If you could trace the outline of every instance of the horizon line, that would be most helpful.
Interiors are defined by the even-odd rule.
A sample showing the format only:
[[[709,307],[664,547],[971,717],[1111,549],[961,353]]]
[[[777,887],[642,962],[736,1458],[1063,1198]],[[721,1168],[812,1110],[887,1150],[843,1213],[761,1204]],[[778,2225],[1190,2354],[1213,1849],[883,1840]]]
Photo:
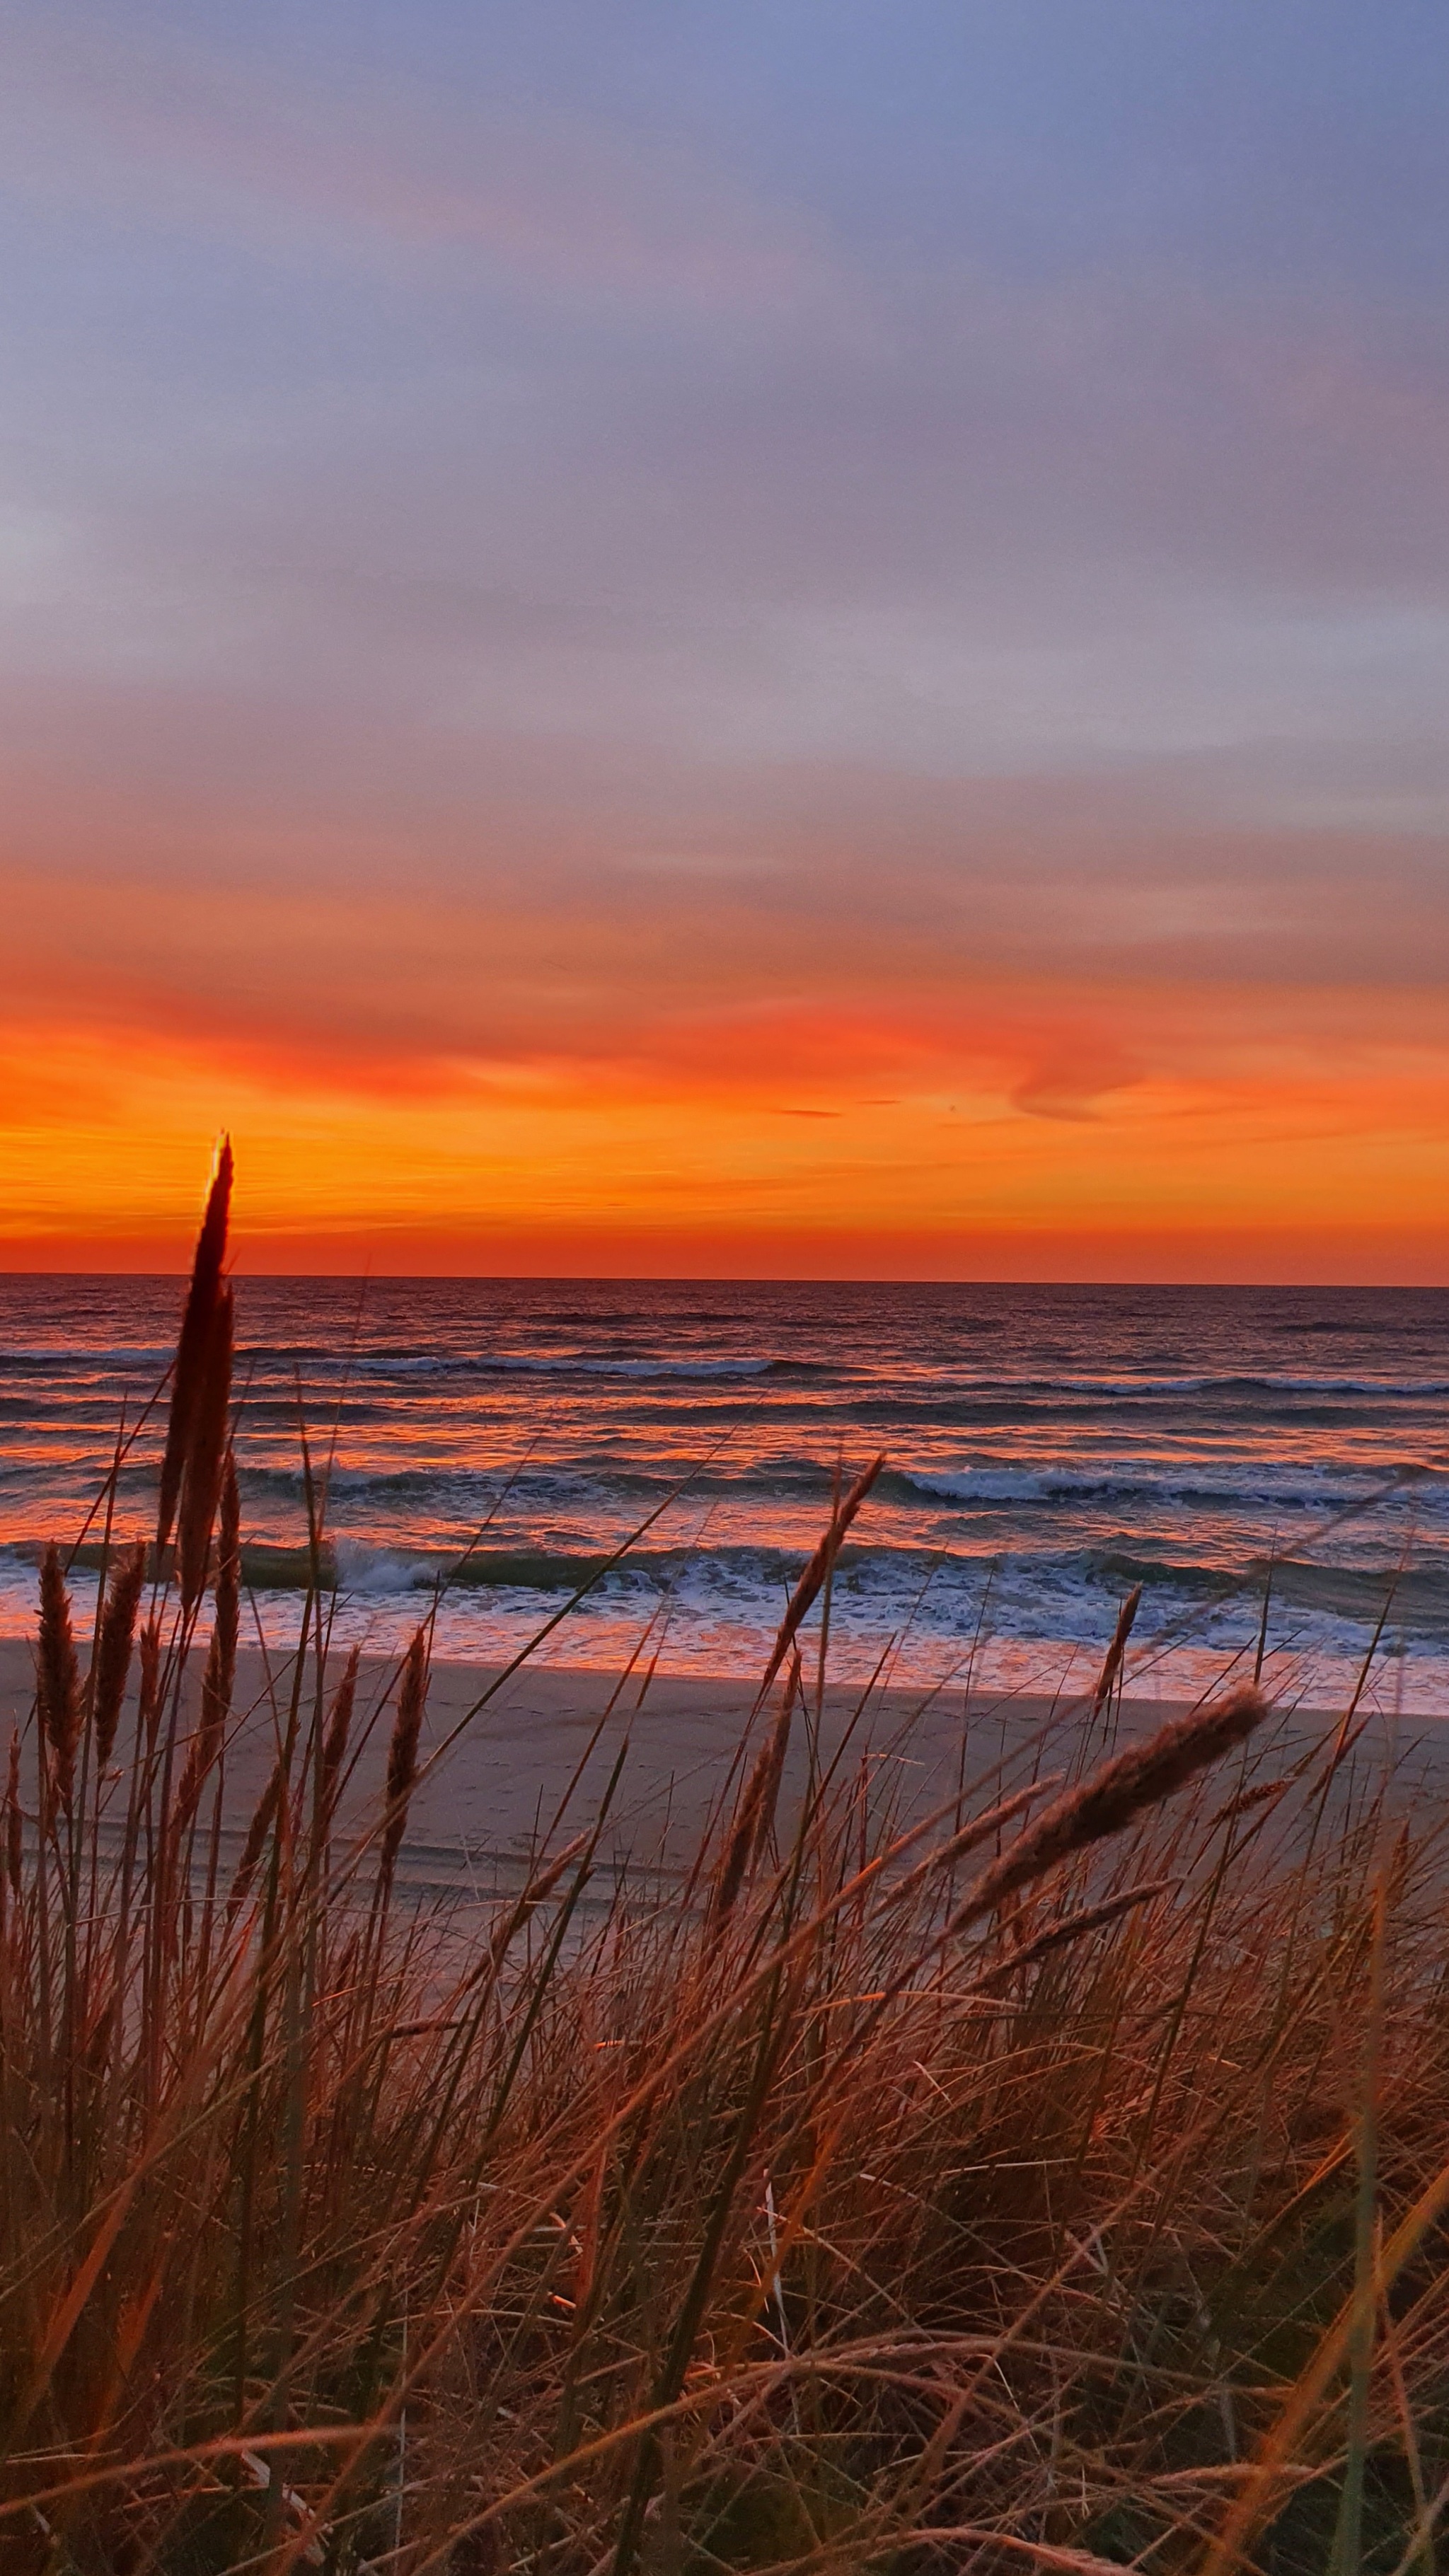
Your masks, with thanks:
[[[733,1288],[746,1287],[1033,1289],[1162,1289],[1188,1294],[1253,1292],[1449,1296],[1449,1281],[1358,1279],[1235,1278],[1229,1279],[1128,1276],[982,1276],[886,1273],[750,1272],[496,1271],[280,1269],[233,1268],[227,1273],[231,1279],[328,1282],[343,1286],[461,1283],[497,1285]],[[74,1279],[185,1281],[190,1263],[173,1268],[16,1267],[0,1264],[0,1281]]]

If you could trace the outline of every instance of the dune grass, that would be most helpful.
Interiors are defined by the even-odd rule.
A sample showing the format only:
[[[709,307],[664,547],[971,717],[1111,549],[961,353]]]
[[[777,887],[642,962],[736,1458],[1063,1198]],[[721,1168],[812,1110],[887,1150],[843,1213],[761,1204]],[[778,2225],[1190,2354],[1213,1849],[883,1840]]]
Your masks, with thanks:
[[[0,1854],[0,2564],[8,2571],[560,2570],[560,2576],[754,2569],[1432,2570],[1449,2479],[1449,2028],[1440,1816],[1399,1817],[1351,1710],[1318,1741],[1239,1686],[1148,1741],[1116,1744],[1121,1631],[1103,1685],[1014,1760],[963,1773],[949,1808],[907,1824],[868,1757],[869,1698],[843,1751],[822,1752],[798,1634],[874,1471],[847,1492],[805,1574],[685,1892],[662,1906],[594,1865],[603,1816],[559,1813],[514,1895],[449,1920],[400,1896],[396,1871],[418,1774],[431,1635],[425,1622],[393,1675],[384,1788],[361,1831],[343,1795],[366,1723],[356,1658],[332,1650],[323,1558],[324,1480],[305,1459],[314,1583],[261,1703],[236,1705],[239,1547],[225,1242],[229,1157],[217,1175],[172,1377],[159,1527],[143,1547],[114,1527],[114,1477],[94,1519],[110,1568],[89,1642],[74,1639],[62,1557],[42,1567],[34,1720],[11,1748]],[[272,1774],[243,1841],[223,1829],[228,1753],[239,1730],[266,1730]],[[810,1744],[803,1795],[784,1797],[788,1739]]]

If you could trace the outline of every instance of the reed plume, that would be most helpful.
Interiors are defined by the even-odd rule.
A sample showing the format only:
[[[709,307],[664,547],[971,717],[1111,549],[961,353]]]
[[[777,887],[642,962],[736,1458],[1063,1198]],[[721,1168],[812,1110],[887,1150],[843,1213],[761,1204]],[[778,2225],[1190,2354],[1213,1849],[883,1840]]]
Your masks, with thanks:
[[[254,1812],[243,1849],[235,1871],[227,1902],[227,1921],[230,1926],[246,1901],[268,1834],[278,1810],[283,1779],[283,1772],[280,1761],[273,1769],[267,1786]]]
[[[1205,1830],[1210,1833],[1219,1826],[1280,1799],[1291,1784],[1285,1777],[1275,1777],[1242,1790],[1219,1807],[1209,1819]]]
[[[489,1971],[498,1969],[522,1922],[553,1894],[565,1874],[582,1858],[596,1838],[594,1831],[586,1830],[572,1839],[530,1879],[511,1910],[502,1915],[479,1970],[473,1971],[473,1981],[479,1981]]]
[[[980,1981],[983,1989],[1035,1964],[1049,1953],[1106,1926],[1172,1889],[1175,1881],[1165,1878],[1131,1887],[1095,1905],[1069,1913],[1049,1923],[1014,1952],[987,1971]]]
[[[161,1711],[161,1674],[162,1634],[159,1614],[154,1613],[143,1625],[140,1634],[137,1737],[149,1757],[154,1747]]]
[[[1242,1741],[1268,1715],[1268,1702],[1253,1685],[1243,1685],[1183,1719],[1169,1722],[1142,1745],[1132,1747],[1100,1767],[1087,1781],[1054,1802],[976,1881],[948,1927],[957,1933],[996,1909],[1020,1888],[1041,1878],[1077,1853],[1124,1830],[1139,1815],[1169,1798],[1198,1773]]]
[[[196,1396],[182,1489],[179,1525],[179,1565],[182,1606],[189,1611],[197,1603],[206,1583],[212,1531],[220,1498],[230,1396],[234,1310],[234,1294],[229,1288],[218,1296],[211,1317]]]
[[[848,1531],[886,1463],[884,1452],[878,1454],[857,1478],[835,1510],[829,1526],[800,1577],[787,1609],[758,1690],[756,1705],[762,1702],[782,1667],[799,1628],[821,1590]]]
[[[72,1630],[69,1599],[57,1549],[53,1542],[46,1547],[40,1574],[40,1619],[37,1661],[37,1702],[42,1730],[51,1755],[53,1784],[62,1804],[69,1810],[73,1800],[75,1756],[79,1734],[81,1697],[78,1665]]]
[[[206,1780],[221,1754],[232,1700],[239,1625],[239,1504],[234,1462],[229,1451],[223,1480],[213,1628],[202,1683],[199,1719],[174,1803],[172,1838],[177,1841],[196,1812]]]
[[[174,1863],[185,1834],[199,1807],[207,1776],[213,1768],[221,1747],[222,1731],[220,1725],[199,1725],[192,1738],[185,1766],[173,1800],[169,1823],[167,1847]]]
[[[316,1867],[326,1854],[340,1794],[343,1770],[354,1711],[361,1650],[355,1645],[349,1652],[328,1712],[317,1756],[310,1855],[310,1865]]]
[[[1142,1585],[1133,1588],[1122,1605],[1111,1642],[1095,1689],[1091,1711],[1093,1722],[1099,1717],[1110,1696],[1120,1671],[1125,1651],[1142,1598]]]
[[[428,1638],[426,1627],[418,1627],[404,1661],[399,1692],[398,1712],[389,1748],[385,1793],[385,1822],[380,1872],[384,1888],[390,1887],[397,1856],[405,1829],[408,1809],[417,1774],[417,1755],[427,1690]]]
[[[197,1407],[210,1347],[225,1255],[234,1161],[229,1138],[222,1138],[194,1258],[193,1270],[179,1336],[161,1477],[156,1540],[158,1554],[164,1549],[171,1533],[195,1430]]]
[[[138,1541],[111,1581],[102,1621],[95,1661],[92,1712],[97,1770],[103,1772],[110,1761],[129,1675],[140,1596],[145,1577],[146,1553],[144,1544]]]
[[[355,1645],[349,1653],[330,1708],[322,1747],[320,1792],[321,1828],[324,1835],[330,1827],[340,1788],[341,1774],[351,1730],[360,1665],[360,1649]]]
[[[1063,1775],[1060,1771],[1038,1777],[1014,1792],[991,1809],[972,1818],[889,1887],[885,1901],[898,1906],[926,1881],[956,1866],[983,1842],[999,1835],[1006,1824],[1061,1783]]]
[[[757,1803],[754,1831],[750,1854],[751,1865],[757,1864],[773,1830],[789,1740],[794,1706],[803,1698],[803,1680],[798,1650],[793,1654],[791,1671],[782,1706],[769,1746]]]
[[[203,1728],[223,1726],[231,1708],[239,1630],[239,1581],[240,1561],[239,1498],[234,1457],[228,1450],[222,1481],[215,1589],[214,1621],[202,1691]]]

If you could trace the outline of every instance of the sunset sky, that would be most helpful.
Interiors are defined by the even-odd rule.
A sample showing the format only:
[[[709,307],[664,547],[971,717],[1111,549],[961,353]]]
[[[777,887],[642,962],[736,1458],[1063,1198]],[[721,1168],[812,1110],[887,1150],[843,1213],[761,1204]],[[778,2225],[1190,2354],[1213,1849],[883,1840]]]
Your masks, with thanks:
[[[1449,14],[1428,0],[441,0],[10,0],[0,36],[0,758],[0,1267],[173,1267],[183,1258],[218,1129],[234,1133],[244,1269],[1449,1282]]]

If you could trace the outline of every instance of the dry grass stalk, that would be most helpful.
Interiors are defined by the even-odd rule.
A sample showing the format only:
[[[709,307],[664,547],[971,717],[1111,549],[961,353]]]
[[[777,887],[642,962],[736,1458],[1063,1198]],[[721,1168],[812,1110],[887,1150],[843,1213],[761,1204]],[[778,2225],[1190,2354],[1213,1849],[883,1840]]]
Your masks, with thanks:
[[[5,1868],[10,1889],[17,1898],[20,1894],[23,1856],[23,1820],[20,1791],[21,1747],[19,1732],[12,1729],[5,1797]]]

